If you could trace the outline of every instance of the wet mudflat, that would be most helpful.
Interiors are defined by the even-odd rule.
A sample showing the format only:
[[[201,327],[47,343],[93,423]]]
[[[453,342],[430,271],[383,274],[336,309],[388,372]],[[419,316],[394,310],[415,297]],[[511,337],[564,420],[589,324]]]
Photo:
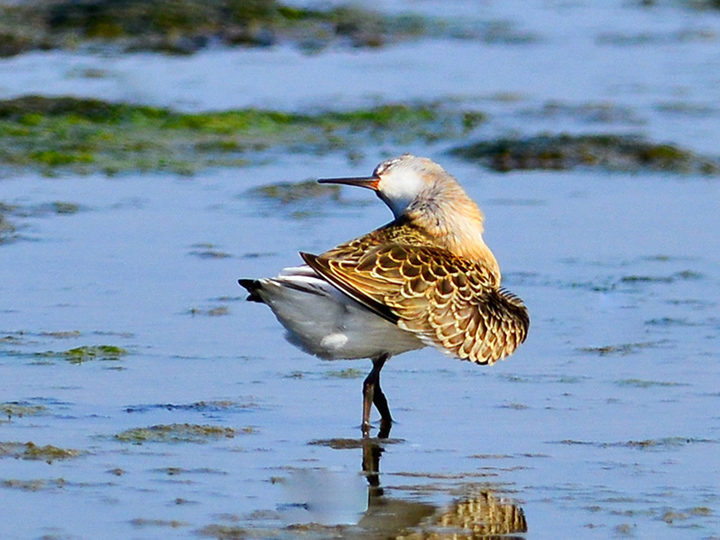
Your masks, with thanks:
[[[435,137],[364,136],[336,146],[271,146],[244,154],[237,166],[207,162],[193,171],[131,167],[122,172],[58,163],[7,167],[0,181],[0,497],[2,538],[354,538],[395,537],[478,538],[501,534],[530,538],[720,538],[720,388],[720,241],[720,185],[715,174],[701,167],[607,166],[590,160],[549,168],[532,148],[530,166],[500,172],[487,162],[447,152],[457,146],[514,135],[526,142],[541,133],[634,135],[691,152],[675,154],[660,146],[660,158],[717,159],[719,96],[713,91],[720,24],[716,13],[671,6],[647,9],[619,4],[604,11],[581,3],[573,8],[541,5],[513,12],[510,4],[475,15],[480,22],[503,20],[538,39],[496,43],[426,39],[373,50],[332,50],[308,57],[288,48],[211,50],[180,58],[147,53],[106,58],[84,52],[27,53],[1,62],[3,98],[29,93],[82,95],[196,112],[268,105],[306,115],[322,114],[332,93],[348,111],[404,97],[458,102],[457,110],[483,113],[484,122]],[[388,221],[390,213],[367,192],[312,190],[309,178],[369,173],[379,160],[406,151],[430,156],[457,177],[486,213],[486,239],[501,264],[505,285],[524,299],[531,313],[531,336],[513,357],[490,368],[466,364],[426,349],[391,359],[382,383],[397,421],[388,441],[360,441],[361,383],[370,362],[325,362],[305,355],[282,340],[282,329],[265,306],[246,303],[235,279],[267,275],[299,261],[298,251],[318,252]],[[281,72],[334,73],[325,84],[270,85],[270,76]],[[233,83],[266,69],[268,74],[238,93],[212,81],[221,58]],[[150,67],[167,75],[153,85],[139,84]],[[482,75],[448,60],[459,56],[484,68]],[[529,88],[516,81],[525,65],[538,83]],[[102,64],[107,76],[90,79],[77,74]],[[373,82],[350,84],[359,65]],[[581,70],[568,50],[586,52]],[[428,65],[445,74],[439,79],[423,75]],[[469,7],[452,3],[458,15]]]

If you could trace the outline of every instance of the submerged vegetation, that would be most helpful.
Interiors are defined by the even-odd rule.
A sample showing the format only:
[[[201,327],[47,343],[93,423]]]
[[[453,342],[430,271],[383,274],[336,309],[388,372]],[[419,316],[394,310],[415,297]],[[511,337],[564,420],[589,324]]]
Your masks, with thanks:
[[[42,414],[46,412],[47,408],[41,405],[34,405],[24,402],[6,402],[4,403],[0,403],[0,415],[7,416],[8,421],[14,417],[33,416]]]
[[[39,446],[32,442],[23,443],[15,442],[0,442],[0,458],[5,457],[12,457],[17,459],[46,461],[48,463],[58,460],[69,459],[79,457],[82,453],[81,451],[72,449],[65,449],[50,445]]]
[[[404,144],[419,140],[430,142],[462,136],[480,124],[484,118],[480,113],[450,109],[437,103],[387,104],[367,109],[300,114],[256,109],[244,109],[210,113],[184,114],[167,109],[68,97],[53,98],[27,96],[0,102],[0,164],[39,168],[48,175],[62,169],[82,173],[102,172],[113,174],[129,171],[151,171],[164,170],[182,174],[191,174],[204,167],[245,165],[252,154],[280,147],[285,150],[313,152],[348,151],[363,144],[389,142]]]
[[[35,353],[35,357],[48,358],[57,358],[64,359],[72,363],[78,364],[92,360],[118,360],[130,352],[121,347],[108,345],[98,345],[96,346],[82,346],[63,351],[48,351],[40,353]]]
[[[112,44],[124,50],[154,50],[173,53],[188,54],[212,44],[255,46],[268,46],[281,42],[295,43],[303,48],[315,50],[336,41],[344,41],[355,47],[377,47],[386,43],[444,30],[442,23],[411,15],[383,15],[363,8],[342,6],[314,9],[285,4],[275,0],[209,0],[202,2],[187,0],[58,0],[44,2],[32,1],[0,5],[0,56],[10,56],[37,49],[72,48],[84,42]]]
[[[252,197],[277,201],[284,205],[300,201],[323,199],[329,199],[335,201],[339,201],[341,193],[340,186],[336,185],[320,184],[313,180],[307,180],[300,182],[281,182],[253,188],[248,192]]]
[[[674,173],[716,175],[720,173],[720,163],[718,159],[699,155],[674,145],[653,143],[638,137],[618,135],[589,135],[549,134],[520,139],[504,139],[478,142],[455,148],[452,153],[467,160],[480,162],[494,170],[502,172],[539,169],[558,170],[568,170],[578,168],[596,168],[612,171],[626,171],[633,172],[645,170]]]
[[[188,114],[169,109],[68,97],[54,98],[27,96],[0,102],[0,165],[35,168],[50,176],[65,171],[84,174],[99,172],[111,175],[127,172],[164,171],[187,175],[212,166],[241,166],[261,161],[272,151],[312,153],[345,152],[351,160],[362,157],[356,149],[371,145],[405,146],[417,142],[428,144],[462,139],[472,133],[485,119],[483,113],[461,109],[454,103],[393,103],[346,111],[323,111],[305,114],[255,108]],[[587,135],[549,134],[520,139],[501,139],[477,142],[453,148],[451,154],[501,172],[536,169],[567,170],[586,168],[628,172],[651,171],[679,174],[720,175],[720,161],[668,143],[654,143],[638,137],[622,135]],[[319,197],[339,197],[337,188],[309,183],[301,186],[280,184],[259,189],[254,195],[287,203]],[[83,209],[70,202],[55,202],[41,208],[23,209],[0,204],[0,243],[17,239],[17,226],[7,217],[30,213],[73,214]]]
[[[6,217],[6,205],[0,202],[0,245],[13,242],[18,239],[17,226]]]
[[[168,424],[166,425],[156,425],[148,427],[130,429],[117,434],[113,437],[118,441],[139,444],[148,442],[175,443],[203,443],[215,439],[233,438],[241,432],[232,428],[208,425],[184,424]],[[242,433],[252,433],[252,428],[245,428]]]
[[[208,0],[201,2],[189,0],[26,0],[0,4],[0,57],[17,55],[31,50],[72,49],[79,47],[109,49],[113,51],[155,51],[173,54],[190,54],[210,46],[268,47],[277,44],[291,44],[308,53],[315,53],[329,46],[376,47],[422,37],[435,37],[478,40],[488,43],[523,44],[538,42],[539,37],[531,32],[520,30],[506,20],[479,22],[466,18],[447,19],[413,14],[389,14],[354,5],[351,0],[345,5],[326,5],[315,3],[317,7],[305,7],[276,0]]]

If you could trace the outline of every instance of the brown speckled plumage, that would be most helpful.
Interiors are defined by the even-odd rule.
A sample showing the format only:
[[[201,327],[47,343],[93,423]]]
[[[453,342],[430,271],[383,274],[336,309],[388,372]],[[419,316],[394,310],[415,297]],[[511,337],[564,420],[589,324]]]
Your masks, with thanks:
[[[318,256],[302,254],[306,263],[335,286],[379,315],[403,329],[416,334],[423,341],[459,358],[481,364],[490,364],[512,353],[526,338],[529,322],[527,310],[517,297],[500,288],[500,280],[493,268],[484,261],[461,258],[439,245],[436,239],[405,218],[401,218],[364,236],[340,245]]]
[[[374,366],[363,385],[363,434],[369,435],[371,404],[375,405],[382,417],[380,436],[388,436],[392,420],[386,399],[380,387],[380,371],[391,356],[430,345],[450,355],[480,364],[490,364],[511,354],[526,338],[529,326],[529,315],[521,300],[501,287],[501,272],[495,257],[483,240],[483,214],[454,178],[433,161],[407,154],[382,162],[369,177],[324,179],[319,182],[350,185],[371,189],[391,208],[395,220],[365,235],[342,244],[320,255],[301,253],[306,265],[286,269],[274,278],[239,281],[250,293],[249,299],[268,304],[285,328],[292,343],[323,358],[371,358]]]

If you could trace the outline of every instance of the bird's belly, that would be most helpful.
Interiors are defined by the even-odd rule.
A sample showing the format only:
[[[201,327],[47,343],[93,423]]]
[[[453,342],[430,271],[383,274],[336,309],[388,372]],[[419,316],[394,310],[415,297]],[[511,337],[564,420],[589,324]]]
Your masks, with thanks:
[[[326,359],[348,359],[371,358],[387,353],[393,355],[421,348],[425,346],[415,335],[380,317],[362,305],[325,283],[322,291],[310,292],[296,288],[283,286],[282,282],[268,280],[264,284],[262,297],[287,331],[287,339],[302,350]]]

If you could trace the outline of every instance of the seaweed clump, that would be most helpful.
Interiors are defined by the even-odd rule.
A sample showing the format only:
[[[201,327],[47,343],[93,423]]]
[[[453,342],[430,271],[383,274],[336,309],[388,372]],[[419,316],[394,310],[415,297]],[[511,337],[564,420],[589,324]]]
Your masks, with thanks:
[[[340,198],[340,187],[336,185],[331,185],[319,184],[314,180],[307,180],[302,182],[282,182],[265,185],[253,188],[249,191],[249,195],[259,198],[278,201],[284,205],[300,201],[311,200],[315,200],[321,198],[328,198],[337,202]]]
[[[310,50],[321,48],[333,41],[344,40],[356,47],[381,46],[388,42],[427,33],[432,25],[420,17],[383,15],[366,9],[339,6],[325,9],[312,9],[284,4],[275,0],[208,0],[201,2],[190,0],[60,0],[42,2],[36,1],[0,5],[0,56],[11,56],[35,49],[70,48],[86,40],[113,44],[125,50],[153,50],[177,54],[190,54],[213,43],[249,46],[269,46],[282,41],[294,42]]]
[[[13,457],[17,459],[43,461],[50,463],[57,460],[61,460],[79,457],[82,453],[81,451],[72,449],[66,449],[51,445],[39,446],[32,442],[23,443],[13,442],[0,442],[0,457]]]
[[[17,226],[7,219],[5,208],[7,206],[0,202],[0,245],[13,242],[18,238],[17,232]]]
[[[406,144],[418,140],[430,143],[465,135],[485,120],[481,112],[451,110],[438,103],[392,104],[347,111],[323,111],[312,114],[300,114],[252,108],[192,114],[184,114],[168,109],[69,97],[27,96],[0,102],[0,164],[21,167],[34,167],[51,176],[59,170],[71,170],[78,173],[104,172],[111,175],[127,171],[168,171],[189,176],[204,166],[246,166],[249,156],[279,147],[295,152],[319,153],[337,151],[354,152],[354,148],[370,143]],[[72,213],[72,206],[54,207],[55,213]]]
[[[114,438],[119,441],[140,444],[148,442],[173,443],[203,443],[213,439],[234,438],[239,432],[233,428],[207,425],[185,424],[164,424],[141,428],[133,428],[116,434]]]
[[[650,142],[638,137],[617,135],[561,135],[543,135],[522,139],[501,139],[493,141],[483,141],[455,148],[450,153],[470,161],[478,161],[492,169],[501,172],[517,170],[569,170],[577,168],[596,168],[612,171],[654,171],[681,174],[692,174],[715,175],[720,174],[720,163],[717,159],[703,156],[671,144],[659,144]]]
[[[4,403],[0,403],[0,415],[6,415],[9,421],[13,417],[33,416],[42,414],[46,412],[47,408],[41,405],[34,405],[24,402],[6,402]]]
[[[130,353],[129,351],[121,347],[109,345],[94,345],[92,346],[82,346],[62,351],[48,351],[34,354],[34,356],[44,358],[57,358],[64,359],[74,364],[80,364],[87,361],[94,360],[115,361]]]

